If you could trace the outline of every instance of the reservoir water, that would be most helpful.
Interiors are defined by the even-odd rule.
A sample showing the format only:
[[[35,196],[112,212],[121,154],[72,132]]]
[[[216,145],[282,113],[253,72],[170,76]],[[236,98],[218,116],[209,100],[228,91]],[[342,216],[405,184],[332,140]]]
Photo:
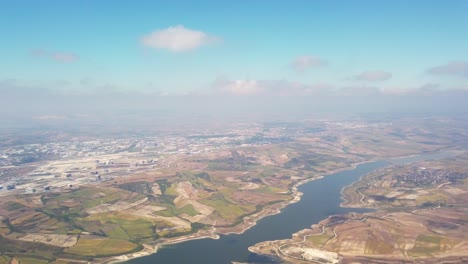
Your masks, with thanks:
[[[272,263],[272,260],[249,252],[248,247],[262,241],[284,239],[290,238],[292,234],[302,229],[309,228],[312,224],[317,223],[331,215],[352,212],[364,212],[368,209],[344,208],[340,206],[342,188],[349,185],[364,175],[375,170],[386,166],[392,163],[402,164],[424,160],[439,159],[452,156],[454,152],[441,152],[437,153],[427,154],[362,164],[353,169],[335,173],[320,179],[303,184],[298,188],[303,194],[299,202],[289,205],[278,214],[266,217],[258,221],[256,225],[240,235],[221,235],[219,240],[203,239],[184,242],[179,244],[169,245],[160,248],[156,254],[130,260],[126,263],[143,264],[161,264],[165,263],[190,264],[194,263],[213,264],[227,264],[233,261],[241,262]]]

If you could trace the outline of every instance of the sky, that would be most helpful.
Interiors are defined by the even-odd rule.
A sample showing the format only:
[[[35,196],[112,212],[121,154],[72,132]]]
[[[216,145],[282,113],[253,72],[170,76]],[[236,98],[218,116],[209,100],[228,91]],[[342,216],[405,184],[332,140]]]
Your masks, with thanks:
[[[86,98],[96,96],[108,99],[120,94],[122,102],[127,97],[206,97],[305,98],[369,96],[390,97],[437,97],[442,96],[465,97],[468,89],[468,0],[437,1],[423,0],[405,1],[161,1],[86,1],[43,1],[1,0],[0,5],[0,91],[3,104],[13,107],[22,102],[30,105],[42,98],[41,104],[55,104],[50,98]]]

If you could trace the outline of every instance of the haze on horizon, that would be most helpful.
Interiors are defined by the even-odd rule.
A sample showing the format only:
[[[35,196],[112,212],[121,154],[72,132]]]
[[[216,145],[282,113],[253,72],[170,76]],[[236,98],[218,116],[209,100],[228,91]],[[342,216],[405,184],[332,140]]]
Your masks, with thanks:
[[[447,113],[462,116],[468,112],[468,37],[468,1],[437,1],[249,1],[226,3],[215,1],[141,1],[137,3],[122,1],[3,1],[0,10],[0,29],[3,36],[0,45],[0,120],[4,128],[27,124],[63,120],[86,122],[88,117],[116,118],[127,116],[173,116],[190,118],[195,115],[247,117],[258,114],[264,116],[362,112],[393,113]]]

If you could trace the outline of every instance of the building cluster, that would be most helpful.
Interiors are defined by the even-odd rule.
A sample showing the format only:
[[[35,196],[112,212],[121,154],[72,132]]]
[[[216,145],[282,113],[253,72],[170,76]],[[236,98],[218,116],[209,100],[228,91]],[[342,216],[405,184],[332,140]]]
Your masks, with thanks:
[[[448,170],[438,169],[415,168],[414,170],[405,174],[401,174],[393,176],[395,182],[394,186],[399,187],[411,187],[435,185],[446,183],[460,183],[464,181],[468,176],[468,172],[456,172]]]
[[[78,187],[83,184],[96,184],[141,171],[174,168],[180,156],[186,156],[204,154],[221,149],[231,149],[238,146],[247,146],[286,142],[293,135],[293,130],[281,125],[266,128],[259,124],[246,124],[239,124],[238,129],[231,129],[227,132],[222,129],[209,129],[205,131],[189,132],[182,134],[158,136],[133,136],[113,138],[99,138],[91,140],[79,140],[71,137],[69,141],[52,141],[41,144],[27,144],[12,146],[0,149],[0,193],[11,191],[27,193],[50,191],[57,191]]]

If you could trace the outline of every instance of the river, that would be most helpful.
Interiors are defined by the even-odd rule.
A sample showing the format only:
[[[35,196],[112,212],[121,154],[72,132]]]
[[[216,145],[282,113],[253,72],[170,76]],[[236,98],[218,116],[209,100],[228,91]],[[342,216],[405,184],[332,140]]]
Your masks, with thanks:
[[[220,264],[227,264],[233,261],[241,262],[272,263],[271,259],[248,252],[248,247],[262,241],[285,239],[290,238],[292,234],[302,229],[309,228],[312,224],[317,223],[331,215],[352,212],[361,212],[370,211],[366,209],[346,208],[340,207],[342,188],[349,185],[364,175],[377,169],[382,168],[390,164],[402,164],[424,160],[439,159],[452,156],[453,152],[446,151],[435,153],[419,155],[366,163],[359,165],[356,168],[331,174],[323,178],[303,184],[297,189],[303,193],[300,201],[289,205],[278,214],[266,217],[258,221],[256,225],[242,234],[221,235],[219,240],[207,239],[194,240],[172,245],[168,245],[159,249],[157,253],[128,261],[127,263],[138,264],[155,264],[172,263],[183,264],[187,263]]]

